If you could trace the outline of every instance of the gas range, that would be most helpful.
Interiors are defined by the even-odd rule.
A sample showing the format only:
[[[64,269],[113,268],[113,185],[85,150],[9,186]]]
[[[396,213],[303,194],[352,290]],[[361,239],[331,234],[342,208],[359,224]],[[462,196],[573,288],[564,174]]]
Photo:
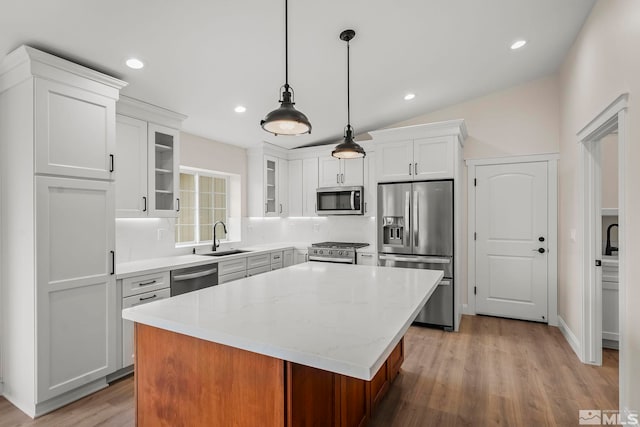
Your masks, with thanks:
[[[322,242],[312,244],[312,246],[308,248],[308,257],[309,261],[331,262],[338,263],[343,263],[356,264],[356,250],[363,247],[370,246],[365,243],[339,242]]]

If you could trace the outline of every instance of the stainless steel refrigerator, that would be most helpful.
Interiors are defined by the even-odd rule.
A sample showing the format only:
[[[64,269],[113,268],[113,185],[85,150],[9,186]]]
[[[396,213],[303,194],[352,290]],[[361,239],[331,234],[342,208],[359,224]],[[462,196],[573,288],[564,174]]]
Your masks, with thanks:
[[[415,319],[417,323],[439,326],[447,330],[454,330],[454,273],[453,184],[453,180],[441,180],[407,183],[382,183],[378,185],[378,265],[383,266],[443,270],[444,277],[424,307]]]

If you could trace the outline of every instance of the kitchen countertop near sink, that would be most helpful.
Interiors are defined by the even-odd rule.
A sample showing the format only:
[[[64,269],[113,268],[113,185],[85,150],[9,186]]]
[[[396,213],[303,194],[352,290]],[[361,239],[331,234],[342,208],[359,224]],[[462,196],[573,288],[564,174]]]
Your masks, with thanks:
[[[246,252],[216,257],[196,254],[181,255],[148,259],[119,263],[116,266],[116,279],[121,279],[144,274],[148,274],[180,268],[184,268],[215,263],[231,259],[246,257],[276,250],[300,248],[307,248],[308,244],[299,242],[292,243],[286,242],[281,243],[267,244],[235,248]]]

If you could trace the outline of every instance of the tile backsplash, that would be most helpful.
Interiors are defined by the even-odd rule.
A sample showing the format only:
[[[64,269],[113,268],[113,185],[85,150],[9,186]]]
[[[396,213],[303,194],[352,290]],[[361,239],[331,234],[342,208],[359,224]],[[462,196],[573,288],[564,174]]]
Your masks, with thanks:
[[[329,217],[295,218],[242,218],[240,222],[242,241],[221,244],[221,249],[281,242],[293,242],[303,245],[324,241],[335,241],[369,243],[369,247],[362,249],[367,252],[376,252],[376,218],[356,216],[333,216]],[[191,253],[192,247],[176,248],[174,234],[175,220],[171,218],[149,218],[145,219],[116,219],[116,251],[117,263],[157,257],[172,256]],[[239,225],[231,219],[228,225],[235,228]]]

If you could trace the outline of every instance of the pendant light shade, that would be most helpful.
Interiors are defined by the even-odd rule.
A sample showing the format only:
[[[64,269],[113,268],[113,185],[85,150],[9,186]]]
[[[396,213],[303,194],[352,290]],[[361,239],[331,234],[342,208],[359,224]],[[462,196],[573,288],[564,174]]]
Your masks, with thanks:
[[[347,120],[347,125],[345,128],[344,142],[338,144],[332,152],[332,156],[337,158],[346,159],[361,158],[366,156],[364,149],[353,140],[353,129],[350,123],[350,47],[349,43],[355,36],[355,31],[348,29],[341,32],[340,39],[347,42]]]
[[[281,88],[280,107],[267,114],[260,124],[264,130],[275,135],[298,135],[307,133],[311,133],[311,125],[305,114],[295,109],[294,95],[293,90],[288,83],[288,0],[285,0],[285,83]]]

